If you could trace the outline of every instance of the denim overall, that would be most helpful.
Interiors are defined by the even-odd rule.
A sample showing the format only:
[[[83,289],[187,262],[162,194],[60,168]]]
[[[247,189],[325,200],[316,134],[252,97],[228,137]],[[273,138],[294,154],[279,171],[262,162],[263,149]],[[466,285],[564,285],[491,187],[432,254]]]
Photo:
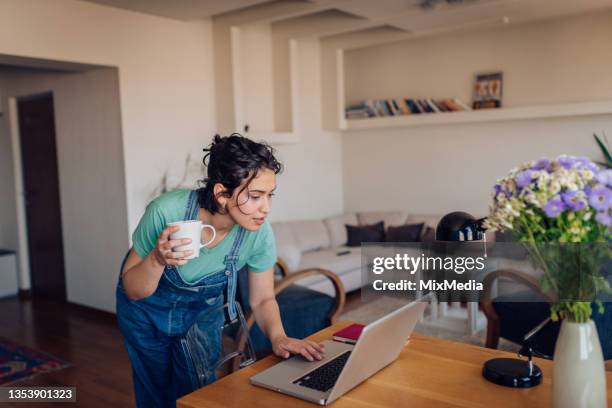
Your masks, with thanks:
[[[214,368],[221,356],[221,332],[225,322],[224,299],[227,304],[229,319],[234,320],[237,315],[235,296],[237,281],[237,260],[245,232],[245,228],[239,227],[232,249],[225,259],[225,269],[206,276],[191,284],[184,281],[176,266],[166,266],[155,293],[143,299],[131,301],[126,295],[120,275],[116,291],[117,303],[117,318],[132,365],[137,407],[176,407],[175,399],[216,380]],[[196,191],[191,191],[184,219],[189,220],[198,219],[199,207]],[[187,337],[196,336],[200,347],[193,351],[193,341]],[[198,354],[198,362],[194,364],[192,353]]]

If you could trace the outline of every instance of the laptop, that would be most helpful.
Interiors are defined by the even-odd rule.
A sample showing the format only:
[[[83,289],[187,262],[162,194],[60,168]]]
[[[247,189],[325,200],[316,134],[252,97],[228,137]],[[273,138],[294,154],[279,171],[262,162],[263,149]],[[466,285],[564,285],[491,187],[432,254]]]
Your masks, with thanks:
[[[363,330],[356,344],[352,345],[335,341],[324,341],[325,351],[322,361],[310,362],[301,356],[297,355],[281,362],[251,377],[251,383],[256,385],[322,405],[329,404],[386,366],[397,358],[424,312],[427,303],[418,301],[410,303],[366,326]]]

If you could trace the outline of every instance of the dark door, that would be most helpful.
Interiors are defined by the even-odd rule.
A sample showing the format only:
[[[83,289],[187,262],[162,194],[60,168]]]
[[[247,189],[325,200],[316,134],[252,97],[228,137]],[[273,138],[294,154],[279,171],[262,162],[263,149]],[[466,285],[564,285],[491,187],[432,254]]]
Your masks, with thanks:
[[[61,221],[58,169],[54,118],[53,94],[44,94],[18,100],[18,110],[25,197],[32,291],[33,299],[42,298],[66,302],[66,292]]]

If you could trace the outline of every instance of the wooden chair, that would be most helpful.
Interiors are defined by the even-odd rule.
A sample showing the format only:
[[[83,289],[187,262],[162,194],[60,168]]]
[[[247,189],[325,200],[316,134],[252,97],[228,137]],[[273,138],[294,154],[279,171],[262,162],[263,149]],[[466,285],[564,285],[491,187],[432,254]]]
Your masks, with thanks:
[[[556,297],[550,292],[546,293],[540,290],[540,286],[536,278],[526,273],[517,270],[509,269],[505,269],[496,271],[486,276],[483,282],[483,294],[480,301],[480,305],[487,319],[487,324],[486,347],[496,349],[499,343],[499,339],[501,335],[501,322],[497,312],[493,306],[492,289],[496,280],[500,278],[505,278],[521,284],[527,287],[549,303],[555,302]],[[610,337],[604,334],[604,340],[602,346],[604,353],[604,359],[606,354],[606,346],[609,350],[610,341],[605,341]],[[612,371],[612,360],[605,361],[606,371]],[[606,324],[605,320],[596,323],[598,330],[602,330]],[[607,335],[610,330],[606,330]]]
[[[524,272],[511,269],[501,269],[487,275],[483,281],[483,293],[479,303],[487,319],[486,347],[496,349],[498,346],[501,332],[500,325],[501,323],[498,314],[493,306],[492,291],[495,281],[500,278],[504,278],[512,280],[525,286],[532,290],[537,294],[550,303],[554,301],[554,296],[549,293],[543,293],[540,289],[540,285],[535,277]]]

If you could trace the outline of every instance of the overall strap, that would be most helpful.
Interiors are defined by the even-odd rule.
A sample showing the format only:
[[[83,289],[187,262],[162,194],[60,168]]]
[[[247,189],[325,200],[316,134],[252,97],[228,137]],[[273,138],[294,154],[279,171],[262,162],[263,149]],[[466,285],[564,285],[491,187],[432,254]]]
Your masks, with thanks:
[[[198,200],[198,194],[196,190],[191,190],[189,195],[185,213],[184,217],[184,221],[193,220],[197,220],[198,218],[200,206]]]
[[[229,254],[225,256],[226,274],[228,278],[227,291],[227,298],[229,319],[232,321],[236,319],[237,315],[236,306],[236,290],[238,277],[237,276],[237,264],[239,253],[246,231],[243,227],[239,226],[237,234]]]

